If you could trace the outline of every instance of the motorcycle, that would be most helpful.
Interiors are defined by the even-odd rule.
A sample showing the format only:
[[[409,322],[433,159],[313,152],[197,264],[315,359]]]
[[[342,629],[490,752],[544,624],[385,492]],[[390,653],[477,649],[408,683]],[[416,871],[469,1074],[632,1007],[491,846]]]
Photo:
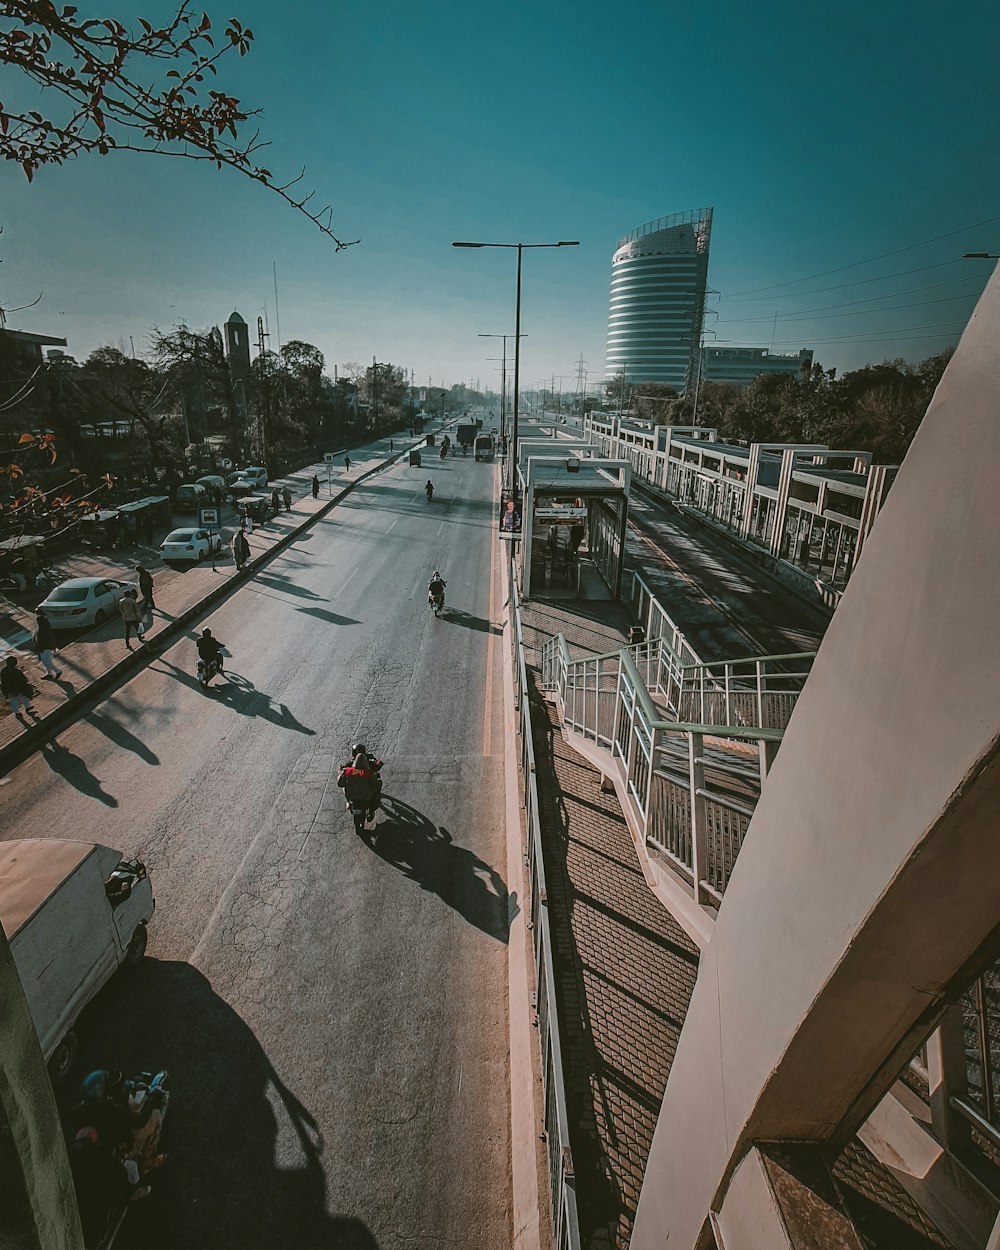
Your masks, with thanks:
[[[445,596],[443,589],[436,593],[428,592],[428,602],[434,613],[435,617],[440,617],[445,605]]]
[[[46,566],[38,571],[35,576],[34,581],[35,588],[41,590],[46,590],[56,586],[66,579],[66,575],[59,572],[50,566]]]
[[[144,1114],[146,1109],[159,1113],[159,1123],[153,1139],[144,1143],[142,1153],[145,1158],[154,1158],[157,1154],[170,1099],[170,1078],[166,1070],[157,1073],[141,1072],[126,1080],[121,1082],[117,1096],[139,1114]],[[88,1250],[111,1250],[117,1239],[129,1210],[136,1196],[134,1179],[138,1174],[136,1165],[132,1165],[134,1169],[132,1173],[133,1183],[128,1191],[109,1208],[104,1229],[96,1241],[88,1241]],[[145,1184],[144,1178],[139,1175],[139,1184]]]
[[[208,687],[213,677],[223,672],[222,654],[221,652],[207,662],[199,656],[197,667],[197,680],[203,689]]]

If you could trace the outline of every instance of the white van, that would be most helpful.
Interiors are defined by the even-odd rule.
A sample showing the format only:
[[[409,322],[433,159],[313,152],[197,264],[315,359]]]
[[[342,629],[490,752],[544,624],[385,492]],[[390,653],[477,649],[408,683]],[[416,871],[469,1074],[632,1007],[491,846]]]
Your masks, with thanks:
[[[72,1029],[80,1012],[122,964],[138,965],[146,951],[147,925],[156,906],[144,864],[123,859],[120,852],[99,844],[55,839],[28,839],[0,842],[0,916],[53,1084],[65,1079],[74,1065],[78,1042]]]

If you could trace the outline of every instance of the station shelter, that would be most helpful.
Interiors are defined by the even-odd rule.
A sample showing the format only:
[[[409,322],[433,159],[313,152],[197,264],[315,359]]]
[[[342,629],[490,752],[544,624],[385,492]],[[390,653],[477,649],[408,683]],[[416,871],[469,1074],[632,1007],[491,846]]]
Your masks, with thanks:
[[[562,439],[555,446],[550,438],[520,440],[516,477],[521,528],[515,550],[522,598],[527,600],[534,594],[556,595],[569,598],[614,599],[620,598],[632,467],[627,460],[595,458],[593,443]]]

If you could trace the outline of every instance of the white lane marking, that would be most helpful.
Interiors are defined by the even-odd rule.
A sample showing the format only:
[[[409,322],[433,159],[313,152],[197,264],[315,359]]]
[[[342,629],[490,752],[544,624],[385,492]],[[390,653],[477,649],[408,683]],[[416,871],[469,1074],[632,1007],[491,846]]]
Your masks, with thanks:
[[[351,572],[337,585],[337,590],[341,592],[352,579],[360,570],[361,565],[355,565]]]
[[[436,531],[436,536],[440,535],[444,527],[445,522],[442,520],[438,527]]]
[[[398,518],[397,518],[391,522],[387,528],[386,533],[391,532],[394,527],[398,524]]]

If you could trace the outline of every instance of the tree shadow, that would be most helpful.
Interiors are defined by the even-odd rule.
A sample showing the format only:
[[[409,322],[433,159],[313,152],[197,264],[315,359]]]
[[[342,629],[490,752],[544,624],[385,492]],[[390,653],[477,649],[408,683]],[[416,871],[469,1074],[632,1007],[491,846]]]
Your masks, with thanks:
[[[149,765],[158,765],[160,761],[158,756],[120,722],[102,712],[92,712],[87,720],[110,740],[124,749],[133,752]]]
[[[498,635],[502,634],[502,629],[481,617],[475,616],[458,609],[446,605],[443,615],[445,619],[449,620],[456,624],[481,632]]]
[[[54,737],[41,745],[40,754],[52,772],[60,776],[83,795],[97,800],[108,807],[118,808],[118,800],[103,789],[101,783],[88,769],[83,759],[72,752]]]
[[[419,811],[401,800],[383,794],[382,807],[387,819],[362,835],[365,842],[376,854],[426,890],[435,894],[468,922],[501,943],[507,943],[510,924],[518,911],[516,895],[510,895],[500,874],[471,851],[455,843],[447,828],[437,826]]]
[[[105,1066],[131,1073],[141,1069],[168,1069],[173,1093],[162,1139],[170,1160],[152,1176],[153,1196],[130,1211],[116,1245],[121,1250],[172,1250],[180,1246],[237,1246],[244,1250],[305,1250],[326,1245],[344,1250],[379,1250],[375,1238],[362,1221],[349,1215],[328,1215],[322,1134],[313,1115],[284,1084],[249,1027],[196,968],[185,962],[145,960],[139,969],[115,977],[80,1019],[81,1072]],[[292,1167],[277,1143],[293,1138],[298,1145]],[[79,1087],[74,1080],[60,1099],[65,1111]]]
[[[258,573],[254,580],[256,585],[266,585],[275,590],[308,599],[324,602],[328,601],[325,597],[321,596],[294,582],[286,575],[278,573]]]

